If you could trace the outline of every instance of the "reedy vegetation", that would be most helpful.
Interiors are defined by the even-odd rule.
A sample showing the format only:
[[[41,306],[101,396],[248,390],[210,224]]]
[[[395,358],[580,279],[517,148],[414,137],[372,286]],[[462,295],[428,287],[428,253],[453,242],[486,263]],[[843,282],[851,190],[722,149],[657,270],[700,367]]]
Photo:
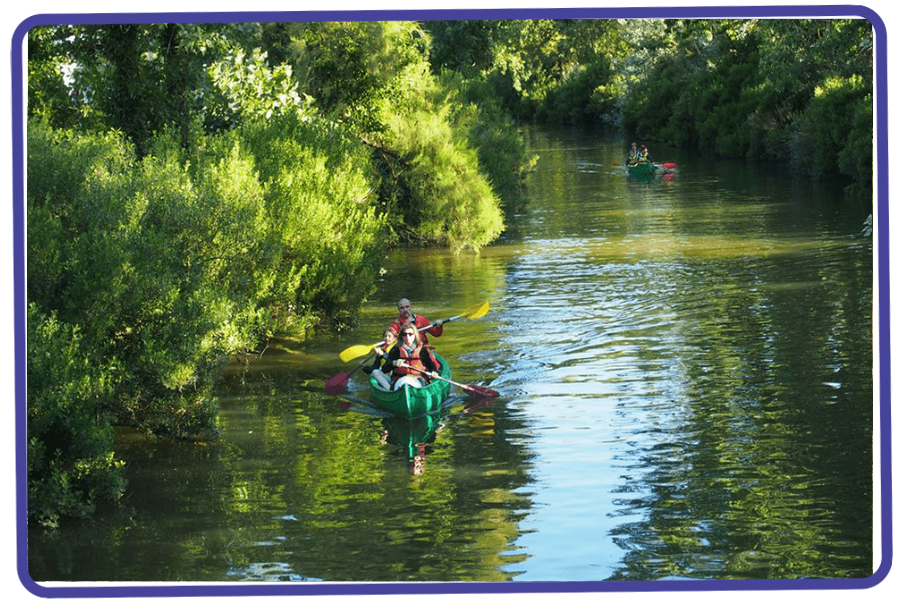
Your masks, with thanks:
[[[113,454],[113,421],[164,435],[190,437],[216,428],[214,389],[224,361],[277,333],[305,334],[317,327],[339,328],[350,322],[371,291],[385,249],[396,243],[437,244],[475,252],[504,231],[504,215],[517,209],[521,184],[532,163],[515,128],[516,120],[618,128],[721,155],[786,160],[811,176],[839,170],[863,189],[871,183],[872,97],[871,27],[866,21],[673,21],[505,21],[124,25],[40,27],[29,32],[28,210],[28,435],[29,515],[34,522],[52,526],[62,517],[90,514],[98,501],[115,498],[123,491],[122,464]]]

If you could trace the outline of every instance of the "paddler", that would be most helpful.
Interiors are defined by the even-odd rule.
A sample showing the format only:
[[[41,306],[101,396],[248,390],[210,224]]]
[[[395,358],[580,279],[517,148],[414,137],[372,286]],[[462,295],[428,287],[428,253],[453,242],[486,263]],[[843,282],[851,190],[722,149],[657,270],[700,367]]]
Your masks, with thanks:
[[[412,313],[411,301],[405,298],[401,298],[397,304],[399,314],[397,319],[392,322],[389,327],[399,337],[399,333],[402,326],[408,323],[413,323],[420,332],[421,340],[423,344],[428,344],[428,334],[439,337],[443,334],[443,321],[439,320],[432,323],[424,316]]]
[[[415,387],[423,387],[427,382],[424,376],[434,377],[438,375],[438,365],[429,348],[424,342],[417,327],[414,323],[410,322],[400,327],[396,345],[391,349],[384,361],[380,371],[391,374],[392,383],[392,389],[396,390],[405,385],[411,385]],[[428,372],[423,374],[422,370]]]

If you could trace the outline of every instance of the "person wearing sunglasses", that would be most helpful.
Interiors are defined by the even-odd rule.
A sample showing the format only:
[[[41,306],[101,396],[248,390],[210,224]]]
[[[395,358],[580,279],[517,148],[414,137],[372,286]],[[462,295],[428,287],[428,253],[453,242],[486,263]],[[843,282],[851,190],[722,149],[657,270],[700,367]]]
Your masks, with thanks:
[[[403,298],[398,301],[397,305],[399,314],[397,319],[390,324],[390,328],[398,335],[402,326],[408,323],[413,323],[420,332],[422,344],[429,344],[428,335],[439,337],[443,334],[443,321],[430,322],[426,317],[416,314],[412,312],[411,302],[407,298]]]
[[[397,344],[390,350],[380,370],[385,373],[390,373],[392,381],[392,389],[396,390],[405,385],[411,385],[415,387],[421,387],[428,382],[426,377],[436,377],[438,369],[437,363],[428,347],[423,341],[415,324],[408,323],[400,327]],[[423,373],[423,369],[428,373]]]

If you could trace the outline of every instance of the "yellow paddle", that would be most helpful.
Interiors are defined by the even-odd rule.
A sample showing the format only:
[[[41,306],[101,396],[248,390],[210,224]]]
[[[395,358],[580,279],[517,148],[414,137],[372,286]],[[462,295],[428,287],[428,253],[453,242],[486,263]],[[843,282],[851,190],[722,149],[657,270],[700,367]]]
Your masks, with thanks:
[[[384,342],[378,342],[371,345],[358,345],[352,346],[342,351],[339,356],[343,362],[348,362],[360,357],[367,355],[370,351]],[[459,315],[442,320],[441,325],[457,319],[462,318],[475,319],[484,316],[489,310],[490,306],[488,301],[483,302],[485,303],[471,307],[465,312]],[[419,329],[420,332],[433,327],[438,323],[434,323],[427,327]]]
[[[331,395],[337,395],[341,394],[346,390],[350,377],[354,372],[362,367],[375,355],[368,356],[349,372],[340,372],[330,378],[325,385],[325,392]],[[389,347],[385,349],[385,352],[389,351],[394,345],[393,342]],[[383,342],[379,344],[375,344],[373,348],[383,344]]]
[[[342,351],[339,356],[343,362],[348,362],[362,356],[366,355],[376,347],[384,342],[378,342],[378,343],[366,346],[367,345],[358,345],[352,346]]]

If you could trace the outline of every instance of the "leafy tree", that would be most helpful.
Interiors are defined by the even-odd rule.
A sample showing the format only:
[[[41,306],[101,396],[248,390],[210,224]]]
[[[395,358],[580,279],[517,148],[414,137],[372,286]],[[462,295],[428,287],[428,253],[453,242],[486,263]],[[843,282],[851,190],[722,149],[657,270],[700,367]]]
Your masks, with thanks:
[[[479,168],[491,183],[492,188],[497,195],[506,214],[513,214],[522,203],[526,177],[538,159],[536,155],[527,155],[523,137],[517,128],[515,119],[503,108],[487,83],[482,79],[466,80],[455,71],[445,70],[440,75],[443,89],[458,90],[459,101],[453,103],[452,121],[455,129],[466,132],[467,140],[478,154]]]
[[[481,79],[490,83],[496,96],[501,99],[504,107],[520,118],[559,123],[615,123],[615,104],[622,92],[621,84],[612,70],[612,64],[628,49],[621,36],[622,25],[616,20],[523,20],[505,21],[435,22],[425,25],[435,38],[431,58],[434,70],[454,70],[470,80]]]
[[[64,46],[63,29],[54,27],[36,27],[29,31],[28,40],[28,109],[30,114],[38,116],[57,127],[72,127],[80,122],[79,100],[76,90],[70,90],[65,83],[66,74],[70,66],[68,54],[59,50]]]
[[[863,19],[831,20],[794,19],[765,21],[766,20],[677,20],[660,22],[662,26],[644,28],[636,46],[653,48],[651,52],[641,51],[646,69],[635,71],[622,112],[625,129],[639,136],[707,150],[721,156],[738,156],[785,161],[813,176],[842,172],[864,187],[871,184],[872,95],[872,26]]]
[[[429,36],[414,22],[363,22],[359,23],[314,23],[298,26],[298,70],[307,73],[304,77],[324,116],[347,127],[375,150],[373,160],[382,180],[379,190],[382,213],[388,215],[395,232],[404,241],[447,245],[460,249],[467,247],[477,250],[497,237],[503,229],[500,201],[478,163],[478,152],[473,146],[473,130],[457,120],[456,99],[432,72],[428,60]]]
[[[384,109],[403,103],[408,94],[414,91],[405,84],[403,77],[408,68],[416,68],[423,64],[427,41],[416,23],[410,22],[333,22],[296,24],[293,33],[295,41],[291,61],[297,74],[300,87],[316,100],[323,113],[331,120],[342,124],[357,134],[376,134],[384,130]]]
[[[872,113],[873,109],[871,88],[858,75],[847,79],[835,78],[829,79],[816,89],[814,98],[810,103],[802,118],[800,131],[802,148],[810,150],[800,152],[798,159],[805,168],[818,176],[836,169],[860,182],[871,181],[873,160],[871,131],[873,127]]]
[[[275,115],[313,113],[312,99],[299,93],[296,82],[292,77],[291,66],[284,64],[271,68],[264,53],[256,48],[248,54],[241,49],[236,49],[234,54],[230,54],[215,62],[208,69],[214,94],[209,94],[209,101],[204,108],[205,118],[219,129],[228,129],[238,126],[245,118],[254,119],[260,117],[268,119]]]
[[[405,237],[423,242],[439,243],[458,248],[468,245],[476,250],[496,237],[503,229],[502,215],[499,209],[499,202],[488,182],[479,171],[477,155],[468,145],[468,138],[454,129],[449,113],[450,107],[445,103],[439,112],[427,109],[395,117],[388,122],[392,145],[396,147],[405,165],[405,170],[400,183],[404,193],[394,197],[404,217]]]
[[[475,79],[482,76],[494,66],[496,53],[503,38],[500,32],[504,26],[503,21],[472,20],[458,21],[431,21],[422,25],[431,33],[432,39],[430,50],[430,63],[436,75],[443,71],[450,70],[458,73],[467,79]]]
[[[154,131],[161,129],[165,122],[163,114],[158,108],[167,96],[161,62],[155,59],[162,26],[145,27],[133,24],[103,26],[89,26],[76,33],[77,41],[75,48],[85,50],[74,55],[75,60],[91,71],[83,71],[84,77],[80,83],[89,90],[94,108],[104,115],[106,122],[110,127],[122,130],[133,143],[139,155],[144,153]]]

